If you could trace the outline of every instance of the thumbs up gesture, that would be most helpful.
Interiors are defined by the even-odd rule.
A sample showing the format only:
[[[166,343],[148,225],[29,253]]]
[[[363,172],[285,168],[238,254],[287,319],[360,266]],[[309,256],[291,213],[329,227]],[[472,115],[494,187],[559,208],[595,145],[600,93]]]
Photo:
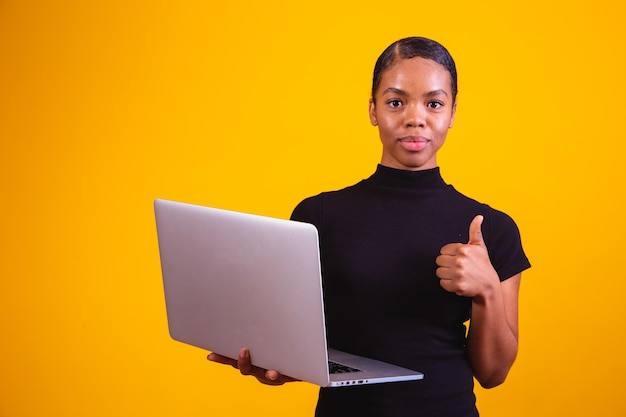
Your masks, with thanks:
[[[472,221],[469,227],[469,240],[466,244],[460,243],[451,243],[442,247],[439,256],[435,259],[438,266],[436,274],[440,281],[440,285],[447,291],[466,297],[482,297],[490,288],[499,283],[499,278],[490,261],[487,249],[483,239],[481,228],[484,216],[478,215]]]

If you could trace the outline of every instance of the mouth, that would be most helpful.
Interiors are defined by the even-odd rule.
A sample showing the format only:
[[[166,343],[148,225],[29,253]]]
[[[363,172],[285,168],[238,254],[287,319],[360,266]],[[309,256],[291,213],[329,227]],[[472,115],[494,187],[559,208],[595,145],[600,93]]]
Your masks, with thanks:
[[[429,144],[430,140],[424,137],[420,136],[408,136],[400,138],[397,140],[404,149],[411,152],[418,152],[424,149]]]

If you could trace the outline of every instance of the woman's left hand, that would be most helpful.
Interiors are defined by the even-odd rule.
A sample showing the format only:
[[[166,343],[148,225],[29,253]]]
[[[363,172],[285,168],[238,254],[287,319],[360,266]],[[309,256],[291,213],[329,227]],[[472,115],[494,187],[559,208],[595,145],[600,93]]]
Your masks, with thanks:
[[[447,291],[466,297],[482,297],[500,283],[499,278],[490,261],[487,249],[483,239],[481,228],[484,216],[478,215],[472,221],[469,227],[469,243],[451,243],[442,247],[440,254],[436,259],[438,267],[436,273],[440,280],[440,285]]]

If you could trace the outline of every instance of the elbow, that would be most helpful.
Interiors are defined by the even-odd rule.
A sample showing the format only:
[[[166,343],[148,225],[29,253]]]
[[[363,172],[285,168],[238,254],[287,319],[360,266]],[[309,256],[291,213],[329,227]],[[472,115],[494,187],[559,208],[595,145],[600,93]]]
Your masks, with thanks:
[[[498,375],[493,375],[495,376],[485,377],[480,377],[476,376],[476,379],[479,383],[481,387],[485,389],[489,389],[494,388],[504,383],[506,379],[506,375],[502,376]]]
[[[475,378],[482,388],[489,389],[499,386],[505,382],[515,360],[518,352],[516,350],[508,355],[508,357],[500,357],[498,361],[473,361],[472,367]]]
[[[498,386],[504,383],[508,375],[511,366],[498,369],[496,369],[491,372],[479,373],[475,373],[475,378],[479,383],[482,388],[486,389],[490,389]]]

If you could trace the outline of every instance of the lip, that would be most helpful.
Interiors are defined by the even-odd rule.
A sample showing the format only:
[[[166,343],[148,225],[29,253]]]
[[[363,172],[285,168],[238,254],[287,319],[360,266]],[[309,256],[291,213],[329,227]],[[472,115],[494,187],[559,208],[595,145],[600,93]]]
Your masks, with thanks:
[[[421,136],[408,136],[397,139],[398,141],[405,150],[412,152],[417,152],[423,150],[427,146],[430,141],[426,138]]]

